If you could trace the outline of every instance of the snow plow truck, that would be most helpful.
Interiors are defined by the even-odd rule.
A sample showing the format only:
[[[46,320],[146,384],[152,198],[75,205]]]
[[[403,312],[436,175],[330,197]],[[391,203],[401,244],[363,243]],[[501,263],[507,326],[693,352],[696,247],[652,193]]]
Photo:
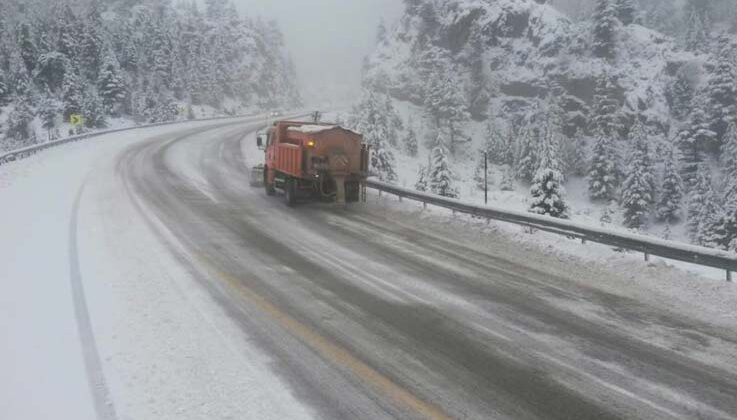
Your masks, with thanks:
[[[287,121],[277,121],[264,133],[258,134],[257,141],[259,148],[265,151],[263,174],[264,185],[267,195],[275,195],[277,191],[283,192],[287,205],[293,206],[301,199],[309,198],[335,202],[341,205],[352,202],[357,202],[365,197],[365,184],[368,174],[369,149],[364,143],[361,135],[336,125],[327,124]]]

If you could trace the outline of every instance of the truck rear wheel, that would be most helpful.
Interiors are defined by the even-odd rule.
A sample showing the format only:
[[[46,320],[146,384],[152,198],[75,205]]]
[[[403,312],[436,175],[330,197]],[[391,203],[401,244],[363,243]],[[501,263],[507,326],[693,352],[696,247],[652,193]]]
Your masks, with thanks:
[[[297,201],[296,198],[296,181],[292,179],[287,179],[285,182],[285,200],[286,204],[290,207],[294,207]]]
[[[264,179],[264,185],[267,196],[271,196],[275,195],[276,192],[274,186],[268,182],[269,174],[269,169],[265,168],[263,173]]]

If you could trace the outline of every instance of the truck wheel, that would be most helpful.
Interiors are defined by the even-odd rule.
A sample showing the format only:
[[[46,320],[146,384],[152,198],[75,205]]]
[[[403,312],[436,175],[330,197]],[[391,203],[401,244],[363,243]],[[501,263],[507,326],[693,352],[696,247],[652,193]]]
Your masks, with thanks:
[[[294,207],[296,204],[296,182],[292,179],[288,179],[285,183],[285,198],[286,204],[290,207]]]
[[[271,196],[275,195],[276,192],[274,188],[273,184],[269,184],[268,179],[268,173],[269,173],[267,168],[265,168],[264,171],[264,183],[265,189],[267,196]]]

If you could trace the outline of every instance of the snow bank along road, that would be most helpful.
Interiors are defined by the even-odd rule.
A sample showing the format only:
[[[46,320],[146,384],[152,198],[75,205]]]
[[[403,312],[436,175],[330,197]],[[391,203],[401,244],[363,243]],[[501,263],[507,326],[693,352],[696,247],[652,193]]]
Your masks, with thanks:
[[[502,419],[737,418],[737,335],[734,328],[687,315],[652,298],[610,293],[578,279],[593,272],[587,267],[570,266],[497,237],[482,239],[425,222],[412,213],[394,209],[372,196],[369,203],[346,211],[322,204],[306,204],[293,209],[249,186],[246,161],[255,161],[252,135],[259,122],[246,120],[144,130],[57,150],[30,159],[30,171],[0,192],[22,211],[0,210],[10,238],[22,244],[0,254],[2,288],[12,291],[1,302],[0,325],[9,332],[1,350],[0,418],[109,418],[132,419],[291,418],[498,418]],[[43,249],[26,246],[35,237],[47,240]],[[34,219],[33,227],[15,227]],[[76,322],[71,329],[62,314]],[[23,344],[33,351],[20,355]]]

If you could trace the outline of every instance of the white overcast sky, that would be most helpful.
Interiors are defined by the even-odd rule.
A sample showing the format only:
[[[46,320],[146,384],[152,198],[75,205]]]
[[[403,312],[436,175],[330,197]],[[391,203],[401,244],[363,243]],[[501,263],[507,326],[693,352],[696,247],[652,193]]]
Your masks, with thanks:
[[[388,24],[400,17],[403,6],[403,0],[233,0],[240,12],[251,17],[260,16],[265,19],[277,19],[284,34],[287,46],[295,62],[300,79],[304,99],[309,103],[327,98],[347,100],[356,93],[360,85],[360,72],[363,57],[371,52],[375,44],[376,29],[380,20],[384,17]]]

